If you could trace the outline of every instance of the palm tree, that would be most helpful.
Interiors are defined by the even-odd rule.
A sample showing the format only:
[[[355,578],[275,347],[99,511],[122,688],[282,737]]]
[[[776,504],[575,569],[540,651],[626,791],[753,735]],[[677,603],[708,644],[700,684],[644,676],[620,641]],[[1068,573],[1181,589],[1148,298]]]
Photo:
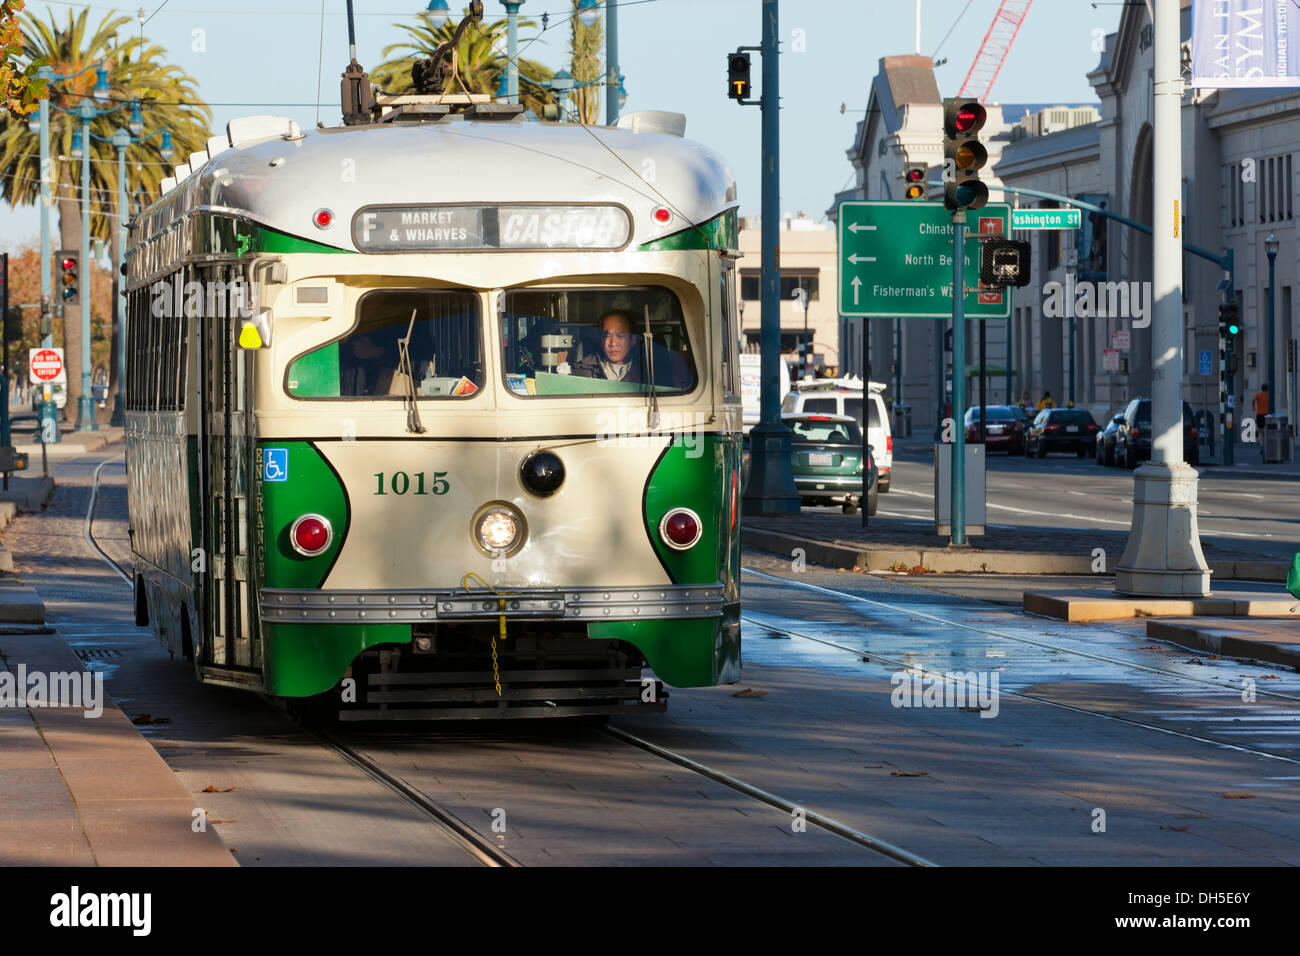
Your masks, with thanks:
[[[57,74],[72,74],[102,61],[113,93],[100,108],[111,110],[90,120],[91,141],[82,145],[91,162],[90,182],[91,236],[109,240],[114,262],[117,254],[117,154],[110,140],[115,131],[128,125],[132,100],[140,99],[146,132],[167,128],[178,163],[205,146],[212,113],[199,97],[194,80],[179,67],[165,61],[165,49],[136,36],[118,44],[118,30],[131,21],[129,17],[108,15],[91,31],[86,9],[60,26],[51,11],[48,23],[24,15],[23,28],[26,40],[24,56],[32,60],[44,58]],[[59,239],[62,249],[81,248],[80,162],[70,158],[74,132],[81,128],[74,110],[89,97],[98,77],[92,68],[72,79],[50,84],[51,173],[59,215]],[[14,205],[37,202],[39,195],[39,134],[29,130],[25,121],[10,117],[0,128],[0,195]],[[160,180],[169,174],[172,164],[162,160],[160,135],[127,148],[128,195],[158,196]],[[68,373],[68,407],[72,409],[81,389],[81,308],[89,308],[89,296],[83,294],[83,306],[64,310],[63,327]],[[81,250],[82,262],[88,267],[88,250]],[[117,362],[110,361],[110,372],[115,375]],[[89,277],[92,271],[84,267],[82,276]]]
[[[457,70],[467,92],[495,94],[509,62],[505,50],[508,21],[500,20],[470,24],[455,50]],[[453,38],[457,23],[451,17],[442,27],[434,27],[427,13],[420,13],[417,24],[393,24],[410,36],[408,41],[385,47],[381,54],[388,59],[372,72],[372,80],[388,93],[403,93],[412,91],[411,66],[416,57],[430,57],[440,44]],[[541,117],[545,104],[552,101],[552,95],[541,84],[551,79],[554,73],[540,63],[519,57],[518,63],[521,104]],[[528,29],[537,26],[532,20],[520,19],[517,24]],[[462,92],[454,82],[448,93]]]
[[[589,27],[583,24],[578,15],[578,0],[573,0],[574,13],[570,20],[571,26],[571,53],[574,88],[573,97],[577,121],[585,125],[597,124],[599,118],[601,69],[600,64],[600,49],[603,38],[603,23],[599,18]]]

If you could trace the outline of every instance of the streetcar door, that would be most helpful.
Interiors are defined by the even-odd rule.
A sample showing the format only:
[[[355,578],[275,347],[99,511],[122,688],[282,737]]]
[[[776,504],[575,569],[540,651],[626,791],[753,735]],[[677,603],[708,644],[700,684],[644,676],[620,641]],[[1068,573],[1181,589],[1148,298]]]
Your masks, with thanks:
[[[222,296],[205,297],[203,316],[203,430],[200,436],[204,484],[204,536],[210,560],[206,591],[204,676],[211,680],[248,686],[260,685],[262,664],[251,555],[250,496],[254,436],[252,359],[250,353],[238,346],[238,281],[242,273],[237,267],[223,265],[204,268],[199,274],[208,282],[221,282]],[[221,306],[211,308],[219,298]]]

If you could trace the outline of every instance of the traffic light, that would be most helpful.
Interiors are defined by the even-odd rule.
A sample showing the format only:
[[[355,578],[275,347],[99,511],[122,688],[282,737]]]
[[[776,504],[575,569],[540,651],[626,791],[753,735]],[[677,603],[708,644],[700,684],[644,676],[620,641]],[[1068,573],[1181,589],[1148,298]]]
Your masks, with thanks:
[[[954,211],[981,209],[988,202],[988,187],[979,180],[977,173],[988,161],[987,149],[979,142],[978,135],[987,120],[986,110],[979,102],[965,98],[946,98],[944,102],[944,202],[947,209]]]
[[[927,168],[926,164],[916,163],[905,163],[904,168],[904,199],[914,201],[920,201],[926,199],[926,178]]]
[[[80,289],[79,256],[75,251],[61,250],[56,253],[56,262],[58,267],[59,283],[59,300],[66,306],[78,306],[80,302]]]
[[[1030,246],[1028,242],[998,239],[981,242],[980,267],[980,281],[982,286],[997,288],[1027,286],[1030,281]]]
[[[745,100],[749,98],[751,90],[751,62],[749,53],[739,52],[728,54],[728,97],[737,100]]]
[[[1230,347],[1240,332],[1238,309],[1236,303],[1224,303],[1219,305],[1219,324],[1220,336]]]

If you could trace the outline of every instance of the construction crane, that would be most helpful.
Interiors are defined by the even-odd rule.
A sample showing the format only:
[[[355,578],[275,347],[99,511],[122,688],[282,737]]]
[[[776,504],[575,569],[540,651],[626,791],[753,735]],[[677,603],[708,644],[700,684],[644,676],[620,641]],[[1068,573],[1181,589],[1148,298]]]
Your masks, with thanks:
[[[997,12],[958,94],[982,102],[987,100],[1014,41],[1031,5],[1032,0],[1002,0]]]

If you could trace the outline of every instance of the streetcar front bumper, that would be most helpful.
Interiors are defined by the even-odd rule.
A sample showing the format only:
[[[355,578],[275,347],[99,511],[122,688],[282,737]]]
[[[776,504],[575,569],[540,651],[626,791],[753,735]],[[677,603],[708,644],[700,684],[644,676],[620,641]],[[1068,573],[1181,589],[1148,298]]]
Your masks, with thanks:
[[[724,593],[723,587],[670,585],[635,588],[502,589],[500,594],[485,590],[321,590],[265,588],[261,590],[261,620],[267,623],[317,623],[414,624],[424,622],[459,622],[512,620],[593,622],[680,619],[719,618],[723,615]]]

